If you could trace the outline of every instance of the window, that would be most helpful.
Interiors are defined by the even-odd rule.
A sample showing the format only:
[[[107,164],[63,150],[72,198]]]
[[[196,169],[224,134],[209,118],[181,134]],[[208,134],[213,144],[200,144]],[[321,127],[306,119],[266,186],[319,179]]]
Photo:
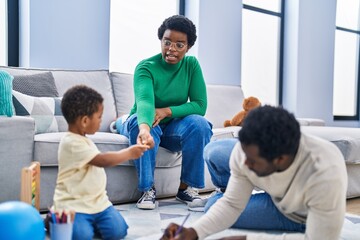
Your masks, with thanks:
[[[241,84],[246,96],[257,96],[263,104],[267,104],[276,105],[281,104],[282,62],[282,58],[283,18],[284,0],[243,0],[242,25],[242,35]]]
[[[0,65],[4,66],[7,65],[7,20],[7,0],[0,0]]]
[[[115,71],[127,73],[133,73],[136,66],[141,60],[152,56],[161,52],[161,47],[160,42],[157,36],[157,30],[165,18],[166,18],[179,13],[179,0],[154,0],[150,1],[146,0],[139,0],[125,1],[111,0],[110,27],[110,40],[109,67],[110,71]]]
[[[360,34],[359,23],[360,0],[337,0],[336,22],[335,41],[334,68],[333,108],[334,120],[359,120],[359,114],[358,105],[359,99],[359,86],[358,82],[359,76],[359,38]]]
[[[0,2],[4,2],[5,6],[5,14],[0,16],[4,16],[5,22],[2,18],[0,25],[3,23],[5,24],[5,39],[1,44],[5,44],[5,51],[0,53],[0,55],[5,53],[5,59],[6,65],[11,66],[15,66],[13,67],[19,66],[19,9],[19,1],[5,0],[0,0]],[[11,31],[7,30],[11,29]],[[1,25],[0,28],[1,30]]]

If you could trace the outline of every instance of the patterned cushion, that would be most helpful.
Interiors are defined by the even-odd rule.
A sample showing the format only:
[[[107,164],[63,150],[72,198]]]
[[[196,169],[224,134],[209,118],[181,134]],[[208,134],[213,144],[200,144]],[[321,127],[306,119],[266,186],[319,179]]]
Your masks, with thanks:
[[[16,115],[25,116],[29,116],[35,119],[35,132],[37,133],[60,132],[67,131],[67,124],[65,119],[62,114],[61,109],[61,98],[55,97],[56,98],[48,97],[35,97],[23,94],[14,90],[12,91],[13,97],[13,104],[15,109]]]
[[[4,71],[0,70],[0,115],[5,115],[9,117],[13,116],[12,99],[12,82],[13,78],[11,75]]]
[[[14,75],[13,86],[13,90],[15,90],[24,94],[37,97],[58,97],[59,95],[58,91],[55,84],[55,80],[51,72],[43,72],[45,73],[41,73],[29,75]]]

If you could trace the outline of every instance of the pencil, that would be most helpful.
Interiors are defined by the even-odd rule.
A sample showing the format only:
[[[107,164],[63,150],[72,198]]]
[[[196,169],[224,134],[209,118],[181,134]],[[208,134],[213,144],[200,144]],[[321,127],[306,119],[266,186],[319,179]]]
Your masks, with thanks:
[[[176,236],[181,232],[184,225],[188,218],[189,218],[190,214],[189,212],[180,226],[175,233],[174,238]]]

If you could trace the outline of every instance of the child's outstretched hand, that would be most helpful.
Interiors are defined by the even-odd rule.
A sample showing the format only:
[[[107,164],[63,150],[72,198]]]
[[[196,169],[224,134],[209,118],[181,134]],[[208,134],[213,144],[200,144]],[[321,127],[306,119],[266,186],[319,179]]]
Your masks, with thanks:
[[[148,150],[150,147],[148,145],[136,144],[137,145],[133,145],[129,147],[128,146],[128,150],[130,154],[130,159],[136,159],[142,156],[144,152]]]

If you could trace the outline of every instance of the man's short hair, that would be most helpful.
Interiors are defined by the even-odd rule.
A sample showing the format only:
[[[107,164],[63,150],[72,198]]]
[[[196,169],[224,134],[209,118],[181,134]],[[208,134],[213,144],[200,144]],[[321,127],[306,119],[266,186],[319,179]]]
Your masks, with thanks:
[[[88,116],[90,117],[99,110],[99,106],[103,103],[103,98],[98,92],[91,88],[84,85],[77,85],[67,90],[63,96],[61,104],[61,109],[64,116],[68,124],[74,123],[78,117]]]
[[[284,154],[295,156],[300,142],[301,133],[300,130],[300,126],[294,115],[281,107],[275,107],[266,105],[261,107],[251,110],[245,119],[242,128],[239,132],[239,139],[242,144],[249,145],[256,145],[259,149],[259,155],[271,162],[274,159]]]

